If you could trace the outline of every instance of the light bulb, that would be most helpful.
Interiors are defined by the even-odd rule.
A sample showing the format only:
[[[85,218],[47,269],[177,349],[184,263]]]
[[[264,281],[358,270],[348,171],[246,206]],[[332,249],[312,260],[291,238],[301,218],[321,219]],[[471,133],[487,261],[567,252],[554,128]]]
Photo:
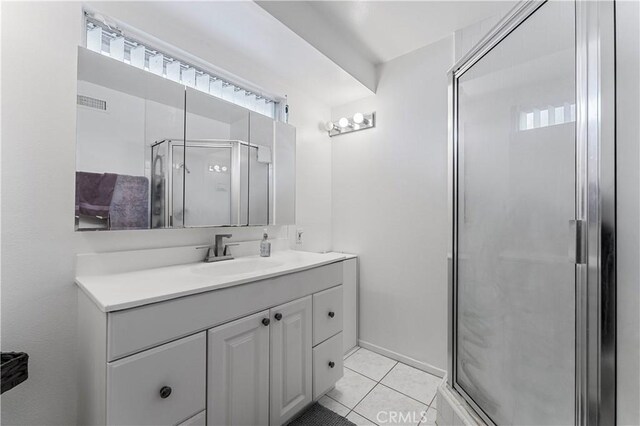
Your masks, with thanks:
[[[363,114],[358,112],[353,115],[353,122],[357,124],[360,124],[364,122],[364,116]]]
[[[338,125],[342,128],[345,128],[349,126],[349,121],[347,118],[343,117],[338,121]]]
[[[324,124],[326,131],[330,131],[334,129],[335,126],[333,122],[329,121],[328,121]]]

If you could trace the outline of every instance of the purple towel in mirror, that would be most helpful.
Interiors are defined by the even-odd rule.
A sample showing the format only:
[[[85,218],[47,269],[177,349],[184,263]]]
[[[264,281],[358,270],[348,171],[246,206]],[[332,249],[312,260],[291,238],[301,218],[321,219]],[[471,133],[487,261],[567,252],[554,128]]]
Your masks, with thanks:
[[[118,175],[111,203],[109,216],[110,222],[110,229],[145,229],[149,228],[149,182],[147,178],[143,176],[136,176]]]
[[[117,174],[105,173],[94,173],[78,171],[76,174],[76,192],[75,215],[81,215],[79,214],[95,217],[108,217],[111,203],[117,178]]]

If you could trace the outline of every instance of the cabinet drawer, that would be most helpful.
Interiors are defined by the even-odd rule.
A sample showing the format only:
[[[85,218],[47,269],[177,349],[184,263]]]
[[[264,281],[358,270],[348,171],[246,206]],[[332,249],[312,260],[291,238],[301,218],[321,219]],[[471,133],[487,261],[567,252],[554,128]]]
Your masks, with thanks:
[[[206,345],[206,336],[204,332],[107,364],[107,425],[176,425],[205,409]]]
[[[314,400],[319,398],[323,394],[335,385],[335,384],[343,375],[343,338],[341,332],[317,346],[313,350],[313,394]]]
[[[318,293],[313,295],[313,344],[314,346],[326,340],[342,330],[343,326],[343,285],[338,286]]]

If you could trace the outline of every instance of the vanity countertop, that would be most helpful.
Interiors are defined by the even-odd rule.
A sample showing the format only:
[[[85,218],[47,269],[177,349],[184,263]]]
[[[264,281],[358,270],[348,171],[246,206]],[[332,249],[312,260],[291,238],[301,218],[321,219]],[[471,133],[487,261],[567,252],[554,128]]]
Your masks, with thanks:
[[[340,253],[316,253],[286,250],[284,251],[274,251],[270,257],[248,256],[226,261],[207,263],[201,262],[112,274],[76,276],[75,282],[96,304],[104,312],[108,312],[126,309],[185,296],[224,288],[292,273],[344,260],[347,256]]]

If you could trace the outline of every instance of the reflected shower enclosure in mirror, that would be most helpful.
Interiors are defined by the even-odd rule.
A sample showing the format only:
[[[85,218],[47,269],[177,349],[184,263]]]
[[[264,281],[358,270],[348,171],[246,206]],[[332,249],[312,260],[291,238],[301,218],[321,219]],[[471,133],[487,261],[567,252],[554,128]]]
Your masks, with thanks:
[[[77,230],[106,230],[294,224],[295,162],[295,128],[244,108],[181,84],[80,47],[78,57],[78,89],[75,223]]]

